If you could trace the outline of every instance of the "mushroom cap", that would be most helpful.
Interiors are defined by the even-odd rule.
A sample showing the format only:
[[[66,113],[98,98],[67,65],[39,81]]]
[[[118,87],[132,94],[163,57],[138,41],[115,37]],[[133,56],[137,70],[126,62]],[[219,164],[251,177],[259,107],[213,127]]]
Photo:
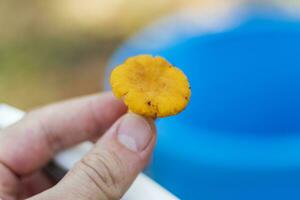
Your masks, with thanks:
[[[188,104],[191,95],[190,86],[187,78],[181,70],[173,66],[162,57],[154,57],[150,55],[140,55],[128,58],[124,63],[118,66],[112,71],[110,81],[112,88],[112,90],[116,97],[123,99],[130,111],[148,117],[156,118],[157,117],[164,117],[177,114],[183,110]]]

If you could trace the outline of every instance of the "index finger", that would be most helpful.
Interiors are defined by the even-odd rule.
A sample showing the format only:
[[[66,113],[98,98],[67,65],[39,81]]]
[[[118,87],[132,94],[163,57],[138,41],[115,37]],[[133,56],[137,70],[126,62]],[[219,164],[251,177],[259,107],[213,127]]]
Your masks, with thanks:
[[[110,93],[104,93],[100,95],[93,95],[79,98],[48,106],[34,111],[28,114],[24,119],[12,126],[4,130],[0,140],[0,162],[6,166],[18,175],[23,175],[31,173],[45,165],[54,155],[58,151],[76,144],[80,142],[100,135],[113,124],[113,122],[126,112],[126,108],[124,104],[118,100]]]

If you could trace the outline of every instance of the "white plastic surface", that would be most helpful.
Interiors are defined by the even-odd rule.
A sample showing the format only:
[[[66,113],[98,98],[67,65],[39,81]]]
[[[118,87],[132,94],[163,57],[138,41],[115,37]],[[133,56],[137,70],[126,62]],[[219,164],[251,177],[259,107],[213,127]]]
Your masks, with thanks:
[[[8,126],[14,123],[22,118],[25,114],[24,112],[16,108],[9,106],[5,104],[0,104],[0,129]]]
[[[141,173],[129,189],[122,199],[123,200],[178,200],[178,198],[173,195],[165,189],[151,179],[145,175]],[[88,142],[83,143],[59,153],[54,159],[55,163],[64,169],[68,170],[88,152],[91,147],[92,149],[92,143]],[[8,126],[16,122],[22,118],[25,114],[25,112],[5,104],[0,104],[0,129]]]

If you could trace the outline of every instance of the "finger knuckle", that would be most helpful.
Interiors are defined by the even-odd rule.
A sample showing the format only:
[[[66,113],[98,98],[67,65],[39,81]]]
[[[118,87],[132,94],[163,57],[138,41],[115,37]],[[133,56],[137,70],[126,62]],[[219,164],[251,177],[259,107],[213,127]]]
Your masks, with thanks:
[[[82,169],[90,181],[93,182],[96,187],[105,195],[107,199],[111,200],[114,199],[118,199],[122,196],[122,192],[121,183],[123,179],[124,170],[121,162],[119,157],[115,154],[110,152],[101,152],[101,154],[94,152],[82,159],[81,163],[83,167]]]

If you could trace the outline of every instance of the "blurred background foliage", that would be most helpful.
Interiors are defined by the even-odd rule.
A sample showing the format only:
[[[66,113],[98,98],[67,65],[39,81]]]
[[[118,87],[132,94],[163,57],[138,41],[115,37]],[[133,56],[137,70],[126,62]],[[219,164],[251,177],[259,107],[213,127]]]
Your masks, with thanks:
[[[153,0],[149,1],[133,0],[53,0],[49,1],[29,0],[24,1],[16,0],[0,0],[0,102],[5,102],[24,109],[29,109],[47,103],[75,96],[97,92],[103,88],[103,76],[107,62],[113,52],[124,40],[150,22],[170,13],[188,7],[217,8],[238,1],[230,0],[226,1],[212,0]],[[293,5],[298,1],[289,1]]]

